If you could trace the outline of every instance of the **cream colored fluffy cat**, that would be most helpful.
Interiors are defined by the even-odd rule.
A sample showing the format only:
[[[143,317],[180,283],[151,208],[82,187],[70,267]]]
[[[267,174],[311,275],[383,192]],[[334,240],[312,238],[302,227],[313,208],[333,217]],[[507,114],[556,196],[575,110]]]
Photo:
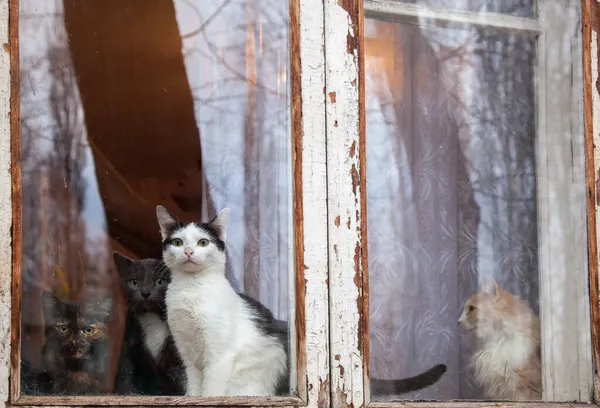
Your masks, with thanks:
[[[527,302],[500,288],[496,281],[491,281],[482,291],[472,296],[466,303],[458,323],[462,331],[474,333],[477,341],[477,347],[471,361],[477,383],[482,387],[487,399],[519,401],[541,399],[542,387],[540,358],[540,330],[539,321]]]

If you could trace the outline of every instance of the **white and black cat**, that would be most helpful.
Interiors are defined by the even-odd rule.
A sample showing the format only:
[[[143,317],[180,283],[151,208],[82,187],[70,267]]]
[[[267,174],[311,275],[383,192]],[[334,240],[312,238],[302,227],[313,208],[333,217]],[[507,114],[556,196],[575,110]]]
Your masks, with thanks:
[[[257,301],[247,296],[236,293],[225,277],[225,241],[230,209],[224,209],[209,223],[180,223],[165,207],[157,206],[157,216],[163,243],[163,261],[173,274],[166,295],[166,301],[168,322],[176,346],[184,363],[187,379],[186,396],[265,396],[289,394],[289,359],[287,347],[287,327],[275,319],[270,311]],[[382,382],[372,387],[386,393],[394,394],[421,389],[434,383],[446,372],[446,365],[440,364],[416,377],[400,380],[373,380]]]

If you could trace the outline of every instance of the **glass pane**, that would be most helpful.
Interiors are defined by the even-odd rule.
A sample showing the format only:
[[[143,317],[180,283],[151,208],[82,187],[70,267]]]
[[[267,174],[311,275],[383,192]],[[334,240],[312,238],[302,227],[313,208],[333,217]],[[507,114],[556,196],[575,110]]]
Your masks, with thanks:
[[[558,390],[564,388],[577,399],[588,397],[580,389],[589,385],[589,345],[589,333],[585,328],[587,312],[577,304],[585,302],[586,268],[584,172],[581,103],[582,90],[577,69],[581,56],[572,33],[556,7],[553,12],[556,47],[539,56],[535,36],[457,24],[444,28],[371,20],[365,22],[367,194],[370,296],[370,364],[372,395],[374,401],[479,399],[490,400],[565,400]],[[547,379],[567,373],[577,373],[566,381]],[[411,381],[399,381],[416,375]]]
[[[522,17],[526,17],[530,18],[536,15],[536,0],[388,0],[391,2],[405,3],[440,9],[445,9],[461,11],[478,12],[490,12],[506,14]]]
[[[21,114],[23,211],[22,393],[48,395],[114,394],[181,395],[293,395],[297,386],[288,382],[295,362],[288,362],[288,326],[293,283],[291,148],[288,80],[288,1],[91,0],[73,1],[20,0]],[[245,360],[237,357],[255,355],[258,349],[267,360]]]

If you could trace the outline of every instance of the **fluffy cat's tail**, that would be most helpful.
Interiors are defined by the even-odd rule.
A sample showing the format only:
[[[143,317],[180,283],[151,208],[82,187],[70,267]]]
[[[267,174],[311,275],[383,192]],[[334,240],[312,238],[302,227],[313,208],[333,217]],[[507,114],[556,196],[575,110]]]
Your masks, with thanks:
[[[371,395],[394,395],[419,390],[427,387],[437,382],[447,370],[446,364],[439,364],[416,376],[398,380],[388,380],[371,378]]]

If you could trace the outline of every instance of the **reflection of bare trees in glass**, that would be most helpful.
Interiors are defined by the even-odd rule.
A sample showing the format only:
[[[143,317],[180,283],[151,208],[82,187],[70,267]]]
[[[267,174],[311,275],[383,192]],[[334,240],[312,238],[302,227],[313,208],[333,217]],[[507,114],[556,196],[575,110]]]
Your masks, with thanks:
[[[42,331],[42,321],[39,299],[41,290],[52,290],[60,298],[79,298],[91,294],[106,286],[106,249],[104,240],[94,239],[88,236],[83,212],[87,185],[84,172],[88,165],[85,133],[75,77],[71,65],[65,37],[61,35],[51,36],[45,53],[38,57],[40,62],[27,64],[22,78],[30,78],[44,70],[44,80],[37,95],[33,82],[24,81],[22,88],[23,117],[21,123],[23,190],[23,328],[24,338],[23,358],[32,361],[37,361]]]
[[[243,283],[244,292],[262,301],[280,318],[287,319],[287,274],[289,269],[288,246],[290,203],[288,199],[291,189],[289,170],[291,151],[289,136],[287,85],[287,59],[288,1],[266,0],[254,2],[206,2],[201,8],[196,1],[183,0],[174,2],[183,12],[193,15],[194,23],[184,29],[184,53],[188,67],[201,66],[200,75],[189,75],[196,103],[197,116],[202,136],[203,155],[210,193],[216,202],[225,203],[232,207],[232,229],[228,237],[231,266],[238,280]]]

